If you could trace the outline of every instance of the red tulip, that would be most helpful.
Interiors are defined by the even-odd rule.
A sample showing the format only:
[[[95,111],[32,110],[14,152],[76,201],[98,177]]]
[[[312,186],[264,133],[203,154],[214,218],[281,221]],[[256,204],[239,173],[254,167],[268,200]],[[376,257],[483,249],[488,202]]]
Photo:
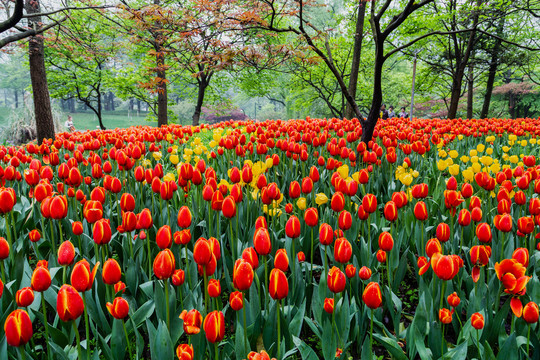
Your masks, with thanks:
[[[383,212],[386,219],[387,220],[391,222],[397,220],[398,216],[398,212],[396,204],[392,201],[390,201],[385,204]]]
[[[182,206],[178,212],[177,223],[180,228],[184,228],[185,229],[190,227],[192,222],[192,215],[190,209],[186,206]]]
[[[427,220],[428,216],[428,213],[426,205],[423,201],[419,201],[415,204],[414,209],[414,214],[417,220],[422,221],[423,221]]]
[[[202,237],[197,240],[194,247],[193,254],[194,261],[201,266],[205,266],[211,261],[212,257],[212,251],[210,242],[205,238]]]
[[[333,241],[334,237],[333,236],[333,231],[332,227],[328,224],[324,223],[320,225],[319,232],[319,240],[322,245],[331,245]]]
[[[300,233],[300,223],[299,219],[295,216],[293,214],[288,220],[285,226],[285,232],[288,237],[293,239],[299,237]]]
[[[244,249],[242,253],[242,259],[246,260],[251,265],[254,270],[258,267],[259,263],[258,255],[256,251],[253,247],[249,247],[245,249]]]
[[[94,280],[99,264],[99,262],[95,264],[94,268],[91,271],[90,264],[84,259],[76,263],[73,268],[71,275],[71,284],[77,291],[82,292],[88,291],[92,288]]]
[[[4,326],[4,331],[6,338],[7,343],[11,346],[19,347],[24,345],[29,342],[33,334],[32,323],[28,314],[25,310],[17,309],[10,313],[6,319]],[[7,359],[7,354],[5,354],[5,355]]]
[[[437,227],[436,231],[436,235],[437,239],[441,242],[445,242],[449,240],[450,236],[450,228],[448,224],[444,223],[440,223]]]
[[[394,245],[394,241],[392,235],[388,232],[383,232],[379,235],[378,244],[380,249],[384,251],[388,252],[392,250]]]
[[[486,223],[479,223],[476,228],[476,235],[478,238],[480,242],[487,243],[491,241],[492,240],[492,236],[491,227]]]
[[[334,299],[332,298],[325,298],[324,303],[324,307],[323,305],[325,312],[327,312],[328,314],[332,314],[334,310]]]
[[[215,279],[210,279],[208,285],[207,290],[210,297],[215,298],[220,296],[221,292],[221,286],[219,280]]]
[[[16,303],[18,307],[27,307],[31,305],[33,303],[34,299],[34,293],[31,287],[25,287],[23,288],[18,290],[15,297]]]
[[[253,241],[254,247],[259,255],[268,255],[271,251],[271,246],[270,235],[268,231],[265,227],[260,227],[256,229],[254,234]]]
[[[242,309],[243,307],[243,296],[242,292],[239,291],[235,291],[230,294],[229,302],[231,307],[234,311],[238,311]]]
[[[169,225],[163,225],[163,226],[159,228],[156,234],[156,242],[159,248],[163,250],[163,249],[170,248],[172,245],[172,240],[173,242],[171,229]]]
[[[443,280],[449,280],[453,279],[458,272],[463,263],[460,258],[456,255],[443,255],[440,253],[435,253],[431,258],[431,266],[438,277]]]
[[[329,290],[333,292],[334,293],[338,293],[342,292],[345,288],[346,284],[346,277],[344,273],[338,268],[334,266],[329,270],[327,278],[327,283]]]
[[[337,262],[344,263],[342,264],[347,263],[350,259],[352,255],[352,247],[350,243],[347,239],[342,237],[337,239],[334,246],[334,258]]]
[[[203,318],[199,311],[193,309],[189,311],[185,310],[180,314],[179,318],[183,320],[183,328],[184,332],[188,335],[194,335],[199,333],[201,326]]]
[[[461,300],[457,294],[458,293],[454,292],[448,296],[447,299],[448,304],[453,308],[455,308],[458,306],[459,306]]]
[[[371,194],[367,194],[363,197],[362,202],[362,207],[369,215],[377,210],[377,198],[375,195]]]
[[[238,259],[235,263],[233,273],[233,279],[234,287],[240,291],[244,291],[249,289],[253,282],[254,274],[251,264],[243,259]]]
[[[9,256],[10,251],[10,247],[8,242],[4,237],[0,237],[0,260],[4,260],[8,258]]]
[[[154,273],[158,279],[162,280],[170,278],[173,274],[175,270],[175,259],[173,254],[170,249],[164,249],[158,253],[154,260],[153,269]]]
[[[184,344],[180,344],[176,349],[176,355],[178,358],[178,360],[193,360],[193,345]]]
[[[107,302],[106,305],[107,309],[111,315],[112,316],[116,319],[123,319],[128,315],[129,311],[129,303],[124,299],[120,297],[116,297],[113,301],[113,303]]]
[[[122,272],[119,264],[115,259],[109,258],[111,259],[106,260],[103,266],[102,273],[102,278],[104,283],[109,285],[113,285],[120,281]]]
[[[305,210],[304,215],[304,220],[307,226],[312,227],[316,226],[318,222],[319,218],[318,216],[318,212],[316,208],[309,208]]]
[[[284,298],[288,295],[289,289],[288,281],[286,276],[284,272],[278,269],[274,268],[270,273],[269,292],[271,297],[276,300],[280,300]]]
[[[182,286],[185,280],[185,274],[183,270],[179,269],[178,269],[176,270],[175,270],[171,278],[174,286]]]
[[[452,311],[448,310],[450,309],[443,308],[439,310],[439,321],[444,324],[450,324],[452,321]]]
[[[75,249],[72,243],[68,240],[66,240],[59,246],[58,250],[58,254],[57,256],[59,265],[64,266],[70,265],[73,263],[75,255]]]
[[[484,319],[483,315],[477,312],[478,313],[474,313],[471,317],[471,324],[476,330],[480,330],[483,329],[484,325]]]
[[[204,326],[205,335],[208,341],[212,343],[220,342],[223,338],[225,334],[225,321],[223,313],[220,311],[213,311],[208,314],[205,318],[203,328]]]
[[[101,245],[108,244],[110,241],[112,236],[112,232],[109,219],[101,219],[94,223],[93,230],[93,239],[96,244]]]
[[[42,260],[38,262],[38,263],[32,275],[31,282],[31,288],[35,291],[39,292],[43,292],[47,290],[50,286],[52,281],[50,273],[48,269],[48,264],[46,260]]]
[[[524,306],[522,315],[524,320],[529,324],[535,323],[538,322],[539,316],[539,306],[534,302],[530,302]]]
[[[65,322],[69,321],[74,320],[81,316],[84,310],[84,304],[81,296],[74,287],[66,284],[64,284],[60,289],[58,293],[57,300],[57,312],[61,320]]]
[[[366,287],[363,292],[362,297],[363,302],[371,309],[376,309],[381,306],[382,302],[382,295],[380,287],[378,283],[374,282],[370,282]]]

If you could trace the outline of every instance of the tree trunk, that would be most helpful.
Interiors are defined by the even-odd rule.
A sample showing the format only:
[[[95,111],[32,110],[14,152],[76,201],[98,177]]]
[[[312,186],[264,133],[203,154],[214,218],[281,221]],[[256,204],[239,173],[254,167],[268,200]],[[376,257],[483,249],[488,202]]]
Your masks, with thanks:
[[[205,90],[209,84],[210,76],[208,76],[203,73],[200,80],[199,79],[198,93],[196,105],[192,120],[192,125],[194,126],[198,126],[199,124],[200,117],[203,103],[204,102]]]
[[[31,81],[33,93],[34,106],[38,143],[42,143],[44,139],[54,138],[55,132],[50,102],[44,59],[44,52],[43,35],[39,35],[30,37],[28,49],[29,53],[29,64]],[[26,0],[25,6],[28,14],[39,13],[40,9],[39,0]],[[28,25],[32,28],[39,29],[41,22],[41,16],[37,16],[28,18]]]
[[[20,107],[18,106],[19,104],[18,95],[18,91],[16,88],[14,91],[15,109],[16,108]]]
[[[141,103],[140,99],[137,99],[137,116],[140,116],[141,108]]]
[[[70,110],[73,114],[76,110],[75,105],[75,99],[71,98],[69,102],[70,106]]]
[[[157,68],[158,69],[156,73],[158,80],[157,90],[158,94],[158,98],[157,102],[158,112],[157,116],[158,118],[158,127],[168,124],[167,111],[167,93],[166,76],[166,72],[164,67],[165,63],[164,52],[158,52],[156,56]]]
[[[468,87],[467,108],[467,118],[470,119],[473,117],[473,98],[474,92],[473,85],[474,87],[473,68],[474,68],[472,64],[469,65],[468,82]]]
[[[348,90],[350,94],[353,98],[356,98],[359,68],[360,63],[363,34],[366,5],[368,3],[364,0],[359,0],[359,4],[354,41],[353,57],[352,59],[350,76],[349,81]],[[344,117],[350,119],[356,116],[353,108],[348,101],[346,107]]]
[[[463,78],[465,73],[466,68],[474,48],[476,29],[478,24],[479,14],[477,9],[473,16],[473,26],[470,32],[466,48],[462,56],[456,56],[457,69],[454,75],[455,75],[452,82],[451,99],[447,117],[452,119],[456,117],[461,94]],[[481,0],[477,0],[477,6],[481,6]]]
[[[114,96],[115,95],[111,92],[109,92],[109,96],[110,106],[111,111],[115,111]]]
[[[486,92],[485,92],[482,110],[479,118],[487,118],[489,111],[490,103],[493,90],[494,86],[494,83],[498,66],[500,49],[502,42],[500,39],[503,33],[505,21],[504,15],[500,20],[500,21],[497,27],[497,34],[500,38],[495,38],[495,43],[491,55],[490,66],[488,72],[488,76],[486,84]]]
[[[377,44],[376,56],[374,70],[374,78],[372,99],[371,108],[366,121],[362,123],[362,129],[363,131],[361,139],[366,144],[372,139],[375,127],[380,116],[380,110],[382,102],[382,70],[384,59],[382,55],[383,51],[383,41],[381,44]]]
[[[97,93],[97,114],[99,125],[101,130],[106,130],[102,120],[102,95],[98,86]]]

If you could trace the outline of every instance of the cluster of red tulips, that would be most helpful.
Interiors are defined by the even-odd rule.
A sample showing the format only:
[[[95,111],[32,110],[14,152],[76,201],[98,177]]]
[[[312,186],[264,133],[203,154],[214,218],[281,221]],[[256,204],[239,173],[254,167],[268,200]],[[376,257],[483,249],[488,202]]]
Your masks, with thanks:
[[[182,360],[200,359],[371,358],[386,354],[398,359],[513,357],[526,359],[540,355],[538,322],[540,289],[537,272],[540,218],[540,168],[535,157],[536,137],[540,135],[540,119],[506,120],[419,119],[412,122],[394,119],[379,123],[369,144],[361,142],[362,129],[358,120],[310,119],[300,120],[255,122],[230,122],[193,128],[173,125],[160,128],[142,127],[58,135],[40,145],[0,146],[0,313],[8,357],[60,359],[178,358]]]

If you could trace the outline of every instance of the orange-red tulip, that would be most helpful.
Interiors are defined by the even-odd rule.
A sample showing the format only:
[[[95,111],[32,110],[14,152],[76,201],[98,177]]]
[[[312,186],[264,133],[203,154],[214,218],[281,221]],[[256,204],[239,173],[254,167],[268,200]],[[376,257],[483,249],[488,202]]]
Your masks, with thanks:
[[[534,302],[530,302],[524,306],[522,314],[523,318],[528,324],[532,324],[538,322],[539,318],[539,306]]]
[[[25,310],[17,309],[10,313],[6,319],[4,326],[4,331],[6,338],[7,343],[11,346],[19,347],[24,345],[29,342],[33,334],[32,323],[28,314]],[[5,355],[7,359],[7,354],[5,354]]]
[[[449,280],[453,279],[458,272],[463,263],[460,257],[456,255],[443,255],[440,253],[435,253],[431,258],[431,266],[433,270],[438,277],[443,280]]]
[[[60,289],[57,296],[57,304],[56,308],[60,319],[65,322],[69,321],[74,320],[81,316],[84,310],[84,304],[82,298],[75,288],[70,285],[64,284]]]
[[[194,350],[192,345],[184,344],[180,344],[176,349],[176,353],[179,360],[192,360],[194,357]]]
[[[158,253],[154,260],[153,266],[153,270],[155,275],[158,279],[162,280],[170,278],[173,274],[175,270],[175,257],[170,249],[164,249]]]
[[[18,307],[27,307],[31,305],[33,303],[34,299],[34,293],[31,287],[25,287],[23,288],[18,290],[15,297],[16,303]]]
[[[253,268],[252,268],[251,264],[243,259],[238,259],[235,263],[233,271],[233,279],[234,287],[240,291],[244,291],[250,288],[252,284],[254,276]]]
[[[285,249],[278,249],[274,257],[274,267],[279,269],[285,272],[288,271],[289,265],[289,259],[287,253]]]
[[[263,256],[269,254],[271,250],[271,246],[270,235],[266,227],[260,227],[256,229],[253,237],[253,241],[254,247],[258,254]]]
[[[199,333],[203,319],[199,311],[193,309],[189,311],[185,310],[180,314],[179,318],[183,320],[183,328],[184,332],[188,335],[194,335]]]
[[[276,300],[280,300],[284,298],[288,295],[289,289],[288,281],[286,276],[284,272],[279,269],[274,268],[270,274],[269,288],[269,292],[271,297]]]
[[[109,258],[111,259],[106,260],[103,266],[102,273],[102,278],[104,283],[109,285],[113,285],[120,281],[121,277],[122,271],[118,263],[115,259]]]
[[[95,264],[94,268],[91,271],[90,264],[84,259],[76,263],[73,268],[71,275],[71,284],[77,291],[82,292],[88,291],[92,288],[94,280],[99,264],[99,262]]]
[[[471,324],[474,329],[479,330],[483,329],[484,325],[484,319],[483,315],[477,312],[477,313],[472,314],[471,319]]]
[[[204,327],[205,335],[208,341],[212,343],[220,342],[223,338],[225,334],[225,321],[223,313],[220,311],[213,311],[206,315],[203,326]]]
[[[243,307],[243,296],[242,292],[239,291],[235,291],[230,294],[229,302],[231,307],[234,311],[238,311],[242,309]]]
[[[94,223],[93,230],[93,239],[95,243],[99,245],[108,244],[110,241],[112,236],[112,232],[109,219],[101,219]]]
[[[380,287],[378,283],[374,282],[370,282],[366,287],[363,292],[362,297],[363,302],[371,309],[376,309],[381,306],[382,302],[382,295]]]
[[[324,307],[323,305],[325,312],[327,312],[328,314],[332,314],[334,310],[334,299],[332,298],[325,298],[324,303]]]
[[[345,238],[341,237],[342,238],[338,238],[335,242],[334,249],[334,257],[335,261],[342,263],[347,263],[350,259],[352,255],[352,247],[349,241]]]
[[[448,309],[444,308],[440,309],[439,310],[439,321],[444,324],[450,324],[452,321],[452,311]]]
[[[107,302],[106,305],[107,309],[111,315],[112,316],[116,319],[123,319],[128,315],[129,311],[129,304],[125,299],[120,297],[116,297],[113,301],[113,303]]]
[[[327,278],[327,283],[329,290],[333,292],[334,293],[338,293],[342,292],[345,288],[346,284],[346,275],[338,268],[334,266],[329,270]]]
[[[392,250],[394,245],[394,241],[392,235],[388,232],[385,231],[380,234],[378,240],[378,244],[380,249],[388,252]]]
[[[156,243],[161,250],[168,248],[167,249],[171,247],[173,239],[172,238],[172,234],[171,229],[169,225],[163,225],[163,226],[159,228],[156,234]]]
[[[215,298],[220,296],[221,292],[221,286],[219,280],[215,279],[210,279],[208,285],[207,290],[210,297]]]

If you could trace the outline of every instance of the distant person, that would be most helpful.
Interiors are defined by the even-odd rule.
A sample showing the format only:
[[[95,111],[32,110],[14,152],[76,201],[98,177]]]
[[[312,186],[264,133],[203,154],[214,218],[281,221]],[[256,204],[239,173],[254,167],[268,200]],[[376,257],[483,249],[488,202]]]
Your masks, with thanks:
[[[409,113],[408,115],[406,111],[405,112],[405,108],[406,107],[402,106],[400,111],[399,112],[399,117],[401,118],[405,118],[409,117]]]
[[[388,112],[388,116],[389,118],[393,118],[397,116],[396,115],[394,111],[394,107],[392,106],[390,106]]]
[[[384,104],[382,104],[380,110],[380,118],[384,120],[388,119],[388,111],[386,109],[386,105]]]
[[[75,132],[76,130],[74,126],[74,125],[71,114],[70,116],[69,114],[67,120],[65,123],[65,127],[71,132]]]

